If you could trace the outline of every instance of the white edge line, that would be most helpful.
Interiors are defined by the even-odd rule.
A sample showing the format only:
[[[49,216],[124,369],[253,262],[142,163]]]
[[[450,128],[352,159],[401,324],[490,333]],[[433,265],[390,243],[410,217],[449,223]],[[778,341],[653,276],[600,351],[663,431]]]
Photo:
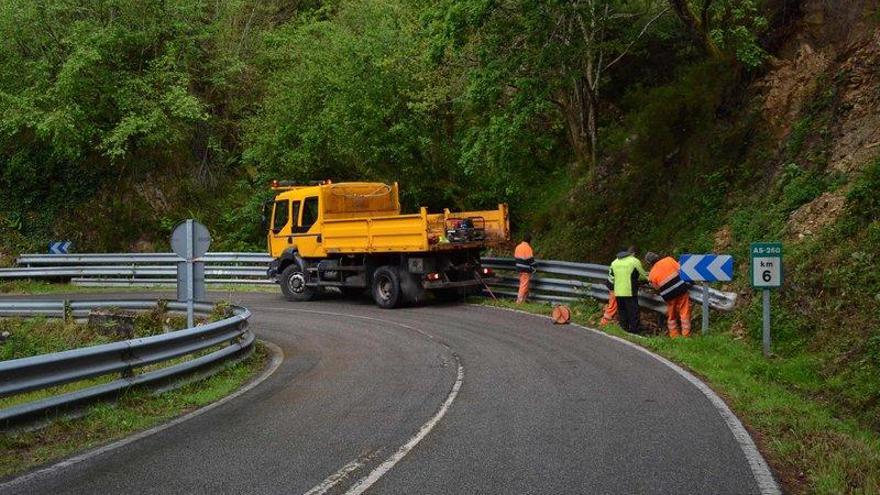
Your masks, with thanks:
[[[332,488],[347,477],[350,473],[355,471],[364,466],[364,462],[362,462],[360,458],[347,464],[318,484],[303,495],[323,495]]]
[[[381,464],[366,476],[360,480],[345,493],[345,495],[359,495],[367,490],[389,471],[413,449],[436,425],[445,415],[456,398],[463,382],[464,372],[462,365],[458,363],[457,377],[452,389],[443,404],[438,411],[428,422],[424,424],[412,438]]]
[[[28,482],[40,477],[45,476],[127,445],[155,434],[194,418],[239,397],[251,390],[271,376],[278,368],[284,360],[283,350],[275,344],[262,340],[258,340],[268,348],[271,354],[271,360],[268,367],[257,378],[228,396],[189,413],[157,426],[134,434],[112,443],[74,456],[47,467],[20,476],[0,484],[0,489],[5,489]]]
[[[429,421],[422,425],[416,434],[387,459],[366,476],[359,479],[344,495],[359,495],[366,491],[408,454],[417,444],[427,436],[445,415],[455,400],[463,383],[464,370],[459,358],[446,344],[439,341],[433,336],[413,326],[391,320],[367,316],[324,311],[288,308],[276,308],[297,312],[347,317],[375,321],[412,330],[437,343],[451,352],[457,364],[457,373],[456,380],[446,399],[437,412]],[[364,466],[360,459],[348,463],[303,495],[323,495],[346,477],[350,473]]]
[[[691,373],[665,358],[639,345],[625,339],[598,330],[574,323],[571,325],[614,340],[637,350],[651,357],[667,366],[677,373],[703,393],[717,410],[725,422],[742,451],[751,469],[754,478],[762,495],[781,495],[781,490],[766,461],[758,449],[752,438],[741,422],[721,397],[716,394],[708,385]],[[515,309],[475,304],[473,306],[509,311],[542,318],[547,317]]]

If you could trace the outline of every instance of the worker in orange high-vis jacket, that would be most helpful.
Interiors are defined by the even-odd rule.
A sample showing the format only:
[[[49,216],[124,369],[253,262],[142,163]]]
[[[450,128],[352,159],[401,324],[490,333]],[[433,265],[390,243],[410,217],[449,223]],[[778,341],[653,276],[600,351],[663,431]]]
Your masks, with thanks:
[[[681,335],[688,337],[691,332],[691,318],[689,292],[690,285],[680,278],[680,265],[673,257],[660,258],[656,253],[650,252],[646,254],[645,260],[650,268],[648,278],[653,287],[667,304],[667,325],[670,338],[675,338]]]
[[[525,234],[521,243],[516,246],[514,254],[516,265],[516,269],[519,274],[519,288],[516,302],[519,304],[523,303],[527,299],[529,292],[529,287],[531,276],[536,270],[533,250],[530,244],[532,239],[530,234]]]
[[[609,291],[609,298],[608,302],[603,309],[603,314],[600,323],[601,327],[610,323],[616,319],[618,308],[616,297],[614,291],[614,287],[613,280],[609,278],[605,284]]]

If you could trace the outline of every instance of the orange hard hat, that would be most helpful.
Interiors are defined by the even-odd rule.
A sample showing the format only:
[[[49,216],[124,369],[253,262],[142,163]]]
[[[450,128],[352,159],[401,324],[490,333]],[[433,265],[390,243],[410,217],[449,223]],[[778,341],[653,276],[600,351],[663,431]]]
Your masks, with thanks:
[[[563,305],[558,305],[553,308],[552,313],[552,319],[555,324],[568,324],[570,320],[570,310],[567,306]]]

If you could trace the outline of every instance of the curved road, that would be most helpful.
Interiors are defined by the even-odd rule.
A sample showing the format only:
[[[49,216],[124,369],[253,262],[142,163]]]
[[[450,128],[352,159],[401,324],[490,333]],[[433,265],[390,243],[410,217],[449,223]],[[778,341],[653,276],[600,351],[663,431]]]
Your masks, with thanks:
[[[651,356],[601,335],[572,326],[558,327],[531,315],[468,305],[428,306],[387,311],[363,301],[330,300],[304,304],[288,303],[275,294],[240,294],[235,301],[252,309],[251,328],[263,339],[280,346],[286,358],[270,379],[230,402],[156,434],[70,466],[1,486],[0,493],[45,494],[237,493],[272,494],[333,493],[448,494],[580,493],[741,494],[761,493],[746,457],[718,410],[693,384]]]

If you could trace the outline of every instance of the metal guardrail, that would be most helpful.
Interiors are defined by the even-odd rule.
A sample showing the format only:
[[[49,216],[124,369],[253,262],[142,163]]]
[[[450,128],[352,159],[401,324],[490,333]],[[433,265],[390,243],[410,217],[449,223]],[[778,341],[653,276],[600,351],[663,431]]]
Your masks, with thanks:
[[[248,330],[247,321],[251,314],[245,307],[232,306],[232,316],[219,321],[159,335],[0,362],[0,398],[112,374],[119,374],[120,378],[104,383],[0,409],[0,425],[36,417],[61,407],[69,407],[110,395],[133,386],[154,383],[183,375],[250,351],[255,339],[254,334]],[[0,302],[0,316],[31,316],[64,317],[65,313],[76,318],[86,317],[93,308],[114,308],[134,310],[145,310],[157,307],[159,301],[33,301],[17,300]],[[224,347],[204,355],[165,367],[136,374],[140,368],[193,354],[220,345]],[[212,312],[212,304],[198,303],[194,309],[203,314]],[[166,307],[173,311],[185,311],[185,303],[167,302]]]
[[[176,263],[182,260],[174,253],[87,253],[62,255],[52,254],[23,254],[16,259],[17,267],[0,269],[0,279],[23,279],[32,278],[69,279],[76,285],[95,286],[167,285],[176,283]],[[207,254],[200,259],[206,263],[205,271],[206,283],[213,284],[269,284],[273,282],[266,277],[266,267],[273,258],[263,253],[216,252]]]
[[[531,298],[540,300],[563,301],[573,301],[587,297],[608,301],[609,295],[605,282],[608,276],[608,266],[592,264],[545,260],[537,260],[537,275],[546,274],[567,276],[568,278],[533,276],[531,280]],[[709,294],[710,307],[717,310],[730,311],[735,307],[737,294],[710,289]],[[665,313],[667,305],[658,295],[644,291],[639,293],[640,305],[658,312]],[[483,258],[482,265],[497,270],[514,271],[515,260],[511,258]],[[518,279],[514,277],[506,277],[501,275],[501,282],[490,286],[502,288],[500,291],[493,291],[496,295],[515,296],[517,292],[505,290],[518,288]],[[702,302],[702,292],[697,286],[690,290],[690,298],[696,302]]]
[[[20,266],[96,265],[109,264],[170,264],[182,261],[175,253],[85,253],[60,255],[54,254],[22,254],[16,259],[16,264]],[[209,252],[200,259],[208,264],[231,264],[235,263],[256,264],[267,264],[272,260],[271,256],[261,253],[239,252]]]
[[[17,260],[18,268],[0,269],[0,278],[70,278],[74,284],[88,286],[166,285],[175,283],[177,255],[170,253],[110,253],[106,254],[72,254],[68,255],[30,254],[21,255]],[[596,264],[546,260],[538,260],[538,275],[532,279],[533,298],[540,300],[571,301],[587,297],[603,300],[608,300],[608,291],[604,284],[607,278],[608,266]],[[266,266],[273,258],[263,253],[216,252],[206,254],[202,259],[206,264],[206,284],[272,284],[265,274]],[[717,310],[729,311],[735,306],[736,294],[710,289],[710,307]],[[655,294],[641,292],[640,305],[664,313],[666,304]],[[502,276],[500,282],[493,285],[496,294],[505,296],[516,295],[509,290],[519,286],[516,278]],[[513,271],[514,260],[510,258],[483,258],[483,264],[494,269]],[[702,293],[695,287],[690,294],[693,301],[702,302]]]

